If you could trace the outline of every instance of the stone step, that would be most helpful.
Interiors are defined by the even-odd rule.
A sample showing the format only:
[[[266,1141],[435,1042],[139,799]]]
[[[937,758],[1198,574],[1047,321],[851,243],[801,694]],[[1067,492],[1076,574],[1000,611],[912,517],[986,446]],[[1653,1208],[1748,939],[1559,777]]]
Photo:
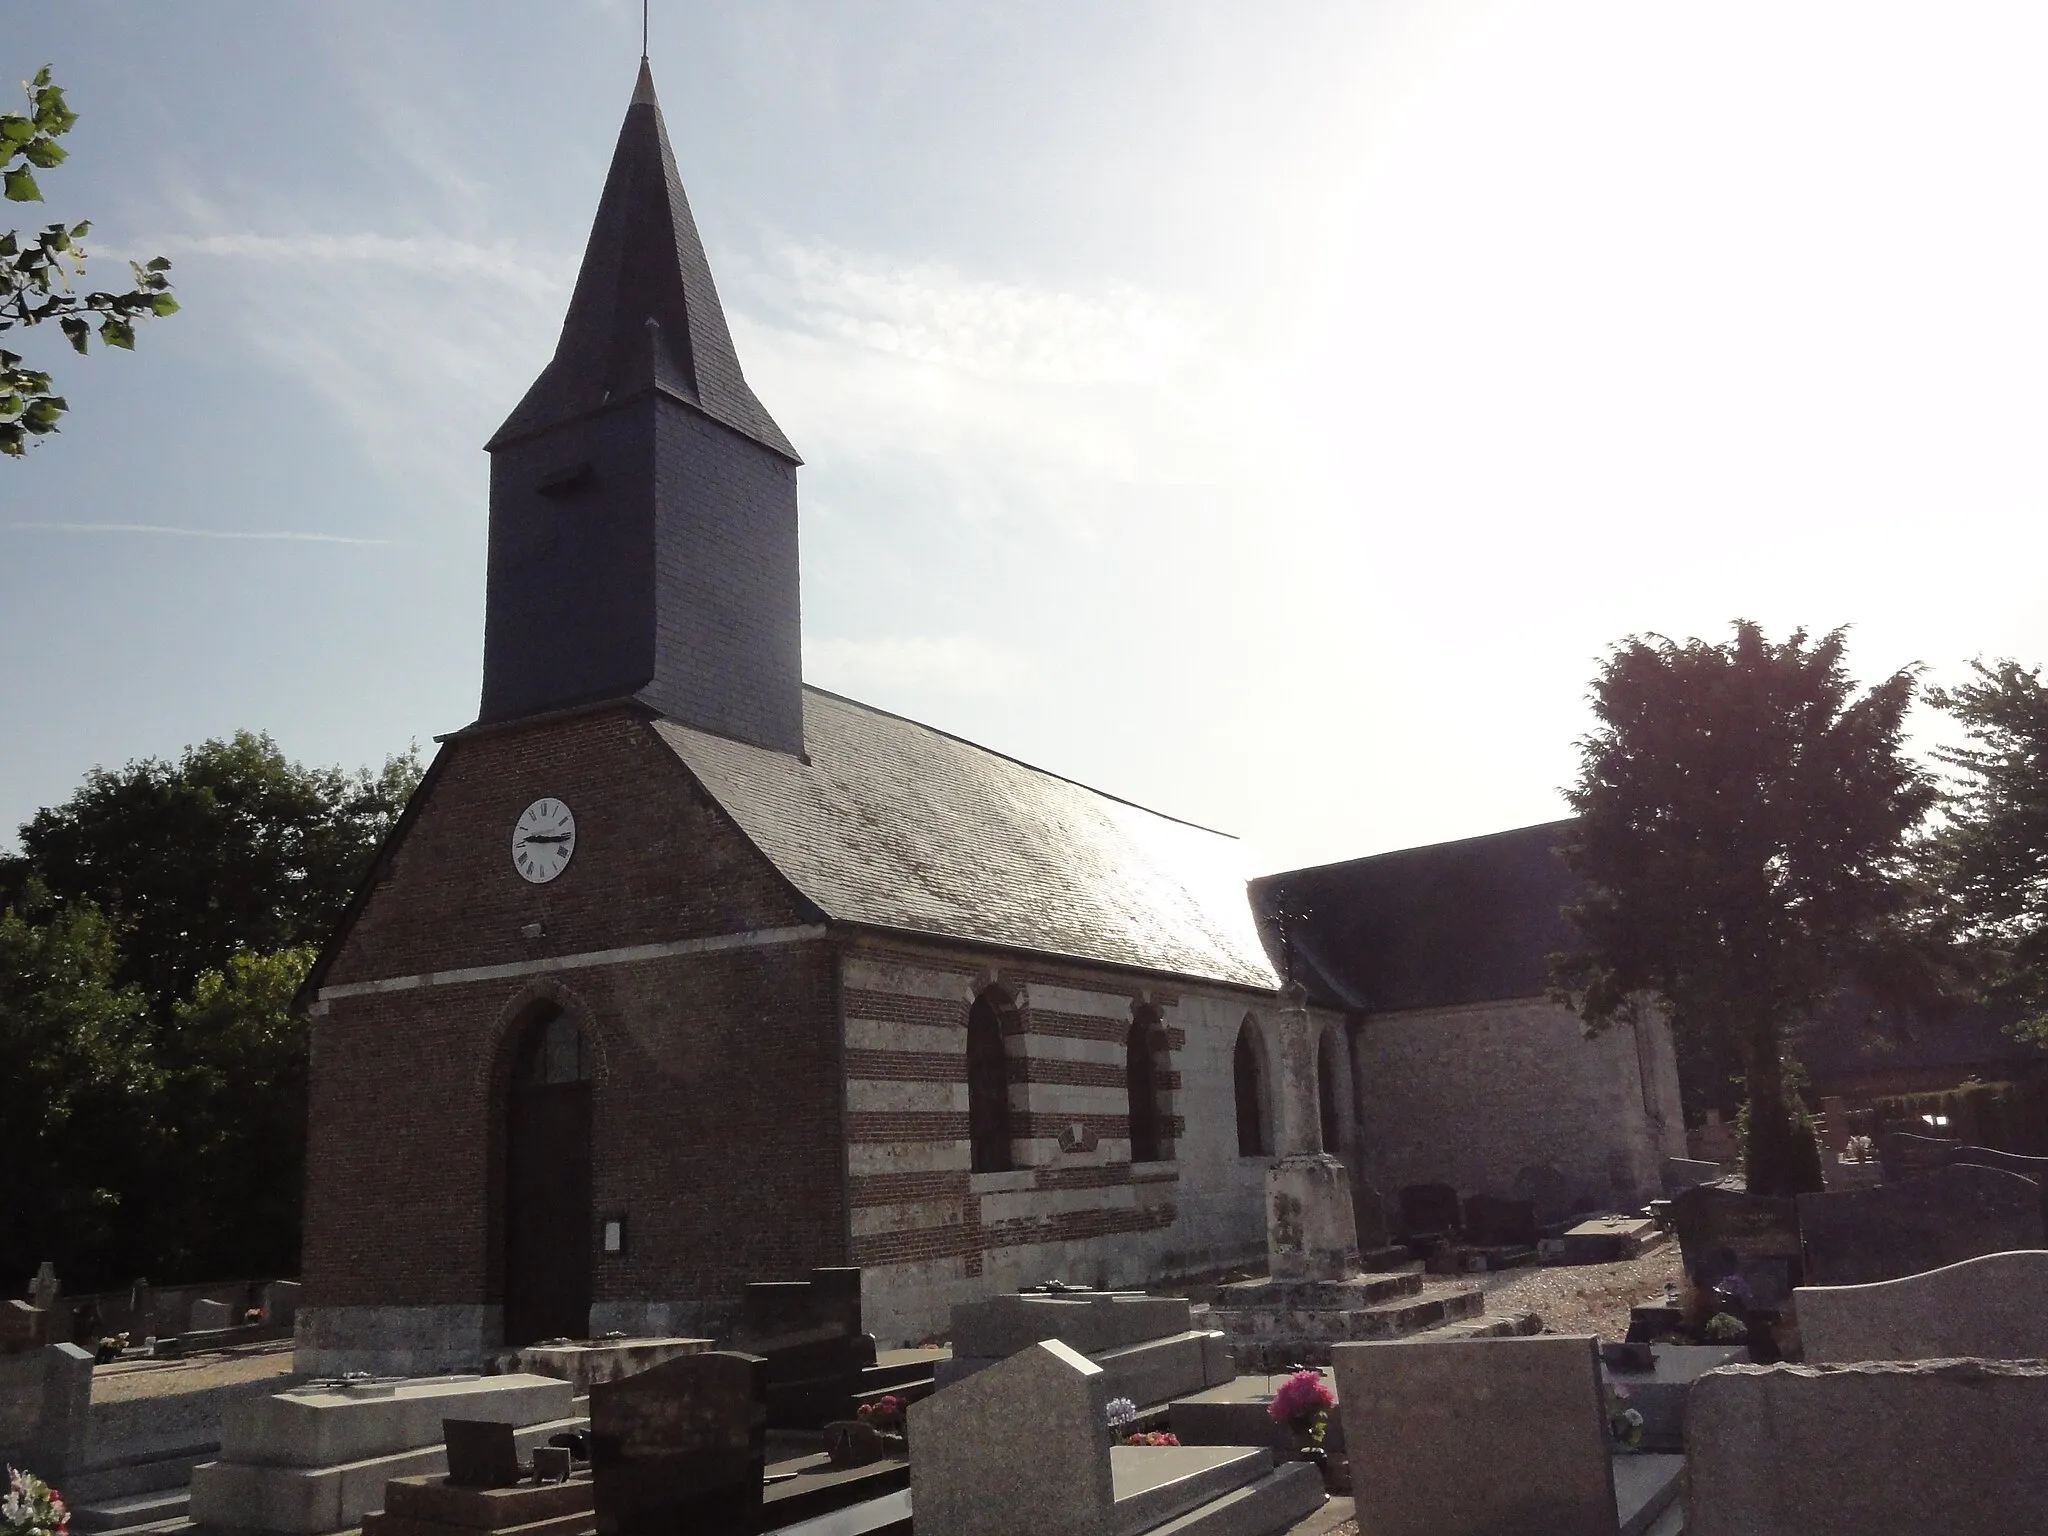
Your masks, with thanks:
[[[1154,1529],[1148,1536],[1279,1536],[1323,1506],[1328,1501],[1321,1474],[1307,1462],[1291,1462],[1280,1465],[1255,1482],[1229,1492]]]
[[[162,1523],[186,1515],[190,1500],[189,1488],[181,1486],[122,1496],[71,1508],[71,1524],[74,1529],[93,1532],[115,1532]]]

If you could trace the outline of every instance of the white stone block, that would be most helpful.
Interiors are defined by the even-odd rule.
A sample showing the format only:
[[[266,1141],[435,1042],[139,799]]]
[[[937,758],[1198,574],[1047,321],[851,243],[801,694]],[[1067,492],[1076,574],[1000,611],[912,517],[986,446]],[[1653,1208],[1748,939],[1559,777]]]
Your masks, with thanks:
[[[221,1444],[223,1461],[279,1467],[332,1467],[399,1451],[440,1444],[445,1418],[479,1419],[521,1426],[570,1416],[573,1390],[567,1381],[528,1375],[489,1376],[396,1383],[387,1395],[366,1396],[344,1389],[300,1389],[232,1405],[223,1415]]]

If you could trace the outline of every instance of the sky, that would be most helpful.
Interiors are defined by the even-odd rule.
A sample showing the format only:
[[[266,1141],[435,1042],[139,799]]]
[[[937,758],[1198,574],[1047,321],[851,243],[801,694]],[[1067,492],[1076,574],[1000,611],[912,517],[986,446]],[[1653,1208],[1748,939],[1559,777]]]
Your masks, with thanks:
[[[1868,682],[1910,665],[1952,683],[1974,657],[2048,661],[2048,197],[2048,12],[2037,6],[1249,3],[899,0],[652,1],[650,55],[667,125],[750,383],[800,450],[806,678],[1140,803],[1245,837],[1254,866],[1274,870],[1503,829],[1562,815],[1596,666],[1626,634],[1723,637],[1739,615],[1781,634],[1851,625],[1850,664]],[[22,462],[0,462],[0,837],[88,773],[247,727],[307,763],[369,764],[473,720],[480,688],[488,437],[550,355],[639,58],[633,0],[73,3],[12,11],[0,31],[0,81],[51,63],[80,119],[41,205],[0,205],[18,226],[91,217],[92,282],[164,253],[183,312],[145,327],[134,353],[75,358],[38,331],[8,341],[54,371],[72,414]],[[1915,743],[1941,739],[1944,721],[1920,711]]]

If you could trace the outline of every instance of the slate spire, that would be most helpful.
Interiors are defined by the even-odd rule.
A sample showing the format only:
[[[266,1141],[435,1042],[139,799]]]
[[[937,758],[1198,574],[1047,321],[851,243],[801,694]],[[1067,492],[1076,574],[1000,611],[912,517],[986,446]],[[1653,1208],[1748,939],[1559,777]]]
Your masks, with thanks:
[[[799,455],[745,382],[662,120],[649,65],[643,57],[554,357],[487,446],[492,449],[637,395],[655,391],[674,398],[797,464]]]

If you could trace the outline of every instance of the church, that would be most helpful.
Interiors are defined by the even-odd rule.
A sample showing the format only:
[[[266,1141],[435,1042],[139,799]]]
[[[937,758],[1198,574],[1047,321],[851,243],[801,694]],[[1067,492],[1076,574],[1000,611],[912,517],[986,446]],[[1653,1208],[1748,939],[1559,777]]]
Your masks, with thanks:
[[[717,1332],[745,1282],[859,1265],[867,1324],[886,1345],[942,1336],[953,1302],[1044,1280],[1131,1286],[1264,1263],[1264,1179],[1275,1149],[1275,1023],[1305,1009],[1313,1033],[1321,1142],[1352,1171],[1363,1226],[1379,1221],[1379,1195],[1419,1181],[1536,1200],[1541,1217],[1639,1204],[1656,1193],[1661,1159],[1684,1151],[1674,1052],[1661,1023],[1589,1038],[1544,992],[1544,956],[1565,942],[1557,824],[1278,875],[1246,869],[1237,841],[805,682],[800,672],[798,453],[743,376],[643,60],[554,356],[492,439],[484,670],[478,719],[447,737],[302,992],[313,1027],[299,1369],[421,1373],[474,1367],[501,1348],[548,1337]]]

